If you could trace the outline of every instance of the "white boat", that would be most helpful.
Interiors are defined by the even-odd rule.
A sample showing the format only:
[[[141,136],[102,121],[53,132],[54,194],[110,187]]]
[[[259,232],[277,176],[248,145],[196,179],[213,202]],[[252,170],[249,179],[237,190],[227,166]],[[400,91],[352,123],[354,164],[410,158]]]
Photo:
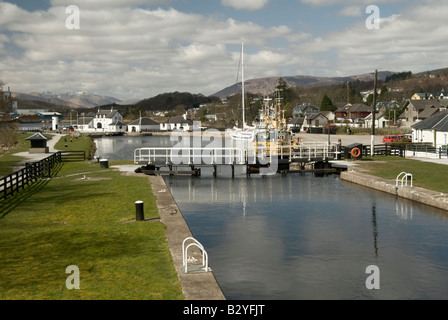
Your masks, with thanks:
[[[242,128],[235,127],[231,130],[230,135],[233,140],[239,141],[250,142],[254,140],[255,136],[255,127],[248,126],[246,123],[245,114],[245,90],[244,67],[244,42],[242,42],[241,58],[242,78],[242,117],[243,115],[242,122]]]

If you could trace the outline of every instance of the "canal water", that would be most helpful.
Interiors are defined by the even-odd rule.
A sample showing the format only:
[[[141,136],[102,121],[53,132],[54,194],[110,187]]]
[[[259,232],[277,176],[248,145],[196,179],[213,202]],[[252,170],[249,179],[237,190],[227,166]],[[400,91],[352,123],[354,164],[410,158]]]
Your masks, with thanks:
[[[175,177],[166,177],[165,180],[195,238],[203,244],[209,255],[210,265],[227,299],[274,300],[326,299],[448,299],[448,212],[422,205],[340,180],[339,175],[316,176],[312,174],[292,174],[262,177],[254,174],[251,178]],[[123,152],[127,147],[132,151],[141,145],[133,146],[129,137],[100,139],[114,140],[112,149],[103,148],[97,139],[97,147],[111,160],[130,157]],[[169,143],[166,137],[148,142],[146,137],[143,142],[146,146]],[[366,282],[379,285],[379,289],[367,289]],[[368,269],[369,265],[377,267],[373,273]]]

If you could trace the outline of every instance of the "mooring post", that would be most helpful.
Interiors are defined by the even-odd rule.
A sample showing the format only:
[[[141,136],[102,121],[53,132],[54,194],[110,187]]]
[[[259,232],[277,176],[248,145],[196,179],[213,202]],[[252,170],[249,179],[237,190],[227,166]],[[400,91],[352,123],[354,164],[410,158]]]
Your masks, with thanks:
[[[144,202],[142,201],[137,201],[136,203],[135,201],[136,211],[136,221],[143,221],[145,220],[144,215]]]

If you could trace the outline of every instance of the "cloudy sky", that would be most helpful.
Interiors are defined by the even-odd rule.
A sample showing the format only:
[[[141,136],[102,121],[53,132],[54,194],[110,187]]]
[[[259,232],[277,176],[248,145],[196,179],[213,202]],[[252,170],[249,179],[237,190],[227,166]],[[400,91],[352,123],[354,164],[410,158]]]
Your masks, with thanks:
[[[322,76],[347,76],[375,71],[408,71],[417,72],[448,67],[448,51],[447,30],[448,1],[443,0],[243,0],[46,0],[0,1],[0,79],[15,92],[39,92],[50,91],[58,93],[82,91],[111,96],[124,100],[146,98],[165,92],[180,91],[210,95],[236,82],[242,41],[245,43],[245,79],[275,76],[307,75]],[[76,20],[75,12],[66,10],[71,4],[79,7],[79,28],[74,28]],[[378,7],[380,20],[373,20],[377,12],[366,10],[371,4]]]

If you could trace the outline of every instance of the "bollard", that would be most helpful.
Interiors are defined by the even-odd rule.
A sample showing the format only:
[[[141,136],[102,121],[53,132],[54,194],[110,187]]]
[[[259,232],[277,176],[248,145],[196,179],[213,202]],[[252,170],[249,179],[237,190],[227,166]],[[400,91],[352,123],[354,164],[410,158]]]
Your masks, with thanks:
[[[144,202],[142,201],[137,201],[136,203],[135,201],[136,209],[136,221],[143,221],[145,220],[144,215]]]

